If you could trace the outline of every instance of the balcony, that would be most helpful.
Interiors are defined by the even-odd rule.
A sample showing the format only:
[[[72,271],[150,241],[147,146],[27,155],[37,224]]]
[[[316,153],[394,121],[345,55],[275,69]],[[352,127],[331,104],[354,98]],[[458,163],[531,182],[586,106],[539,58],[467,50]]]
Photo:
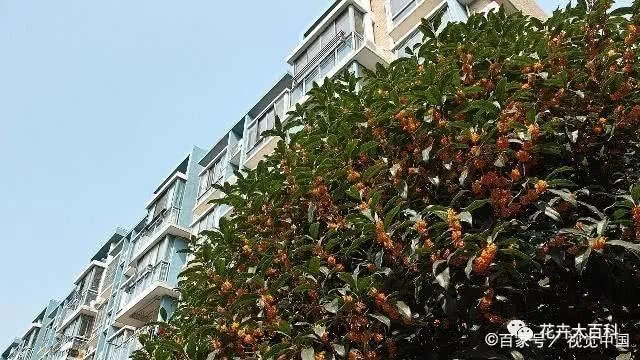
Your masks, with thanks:
[[[114,281],[118,265],[120,258],[120,254],[115,255],[109,262],[106,269],[103,280],[99,297],[100,301],[107,300],[112,291]]]
[[[29,360],[32,358],[33,354],[33,349],[29,347],[23,347],[14,352],[10,354],[7,360]]]
[[[165,296],[176,298],[178,297],[178,293],[169,282],[168,278],[169,274],[170,262],[162,261],[155,265],[146,267],[135,276],[131,277],[123,286],[123,292],[121,296],[119,309],[116,315],[116,322],[120,324],[136,327],[140,327],[151,321],[155,321],[160,305],[159,300]]]
[[[61,335],[56,341],[52,348],[52,350],[49,354],[49,356],[55,356],[57,359],[59,355],[55,353],[63,353],[67,352],[71,357],[75,357],[79,355],[82,348],[87,341],[86,337],[79,335],[72,336],[70,335]]]
[[[245,133],[245,148],[246,152],[243,166],[249,168],[254,168],[261,159],[267,154],[272,152],[275,148],[277,141],[272,137],[263,137],[263,132],[274,128],[276,117],[282,122],[285,122],[286,113],[289,108],[290,102],[290,90],[287,88],[276,94],[274,98],[265,106],[260,111],[248,124]]]
[[[178,225],[180,210],[179,208],[174,207],[172,208],[162,210],[141,232],[133,247],[131,258],[129,262],[131,265],[140,258],[144,253],[167,235],[172,235],[184,238],[190,238],[190,231]]]
[[[83,314],[91,316],[95,316],[97,312],[92,303],[97,299],[97,291],[92,289],[87,289],[81,292],[75,292],[64,307],[62,317],[61,315],[62,320],[59,327],[59,331],[63,330],[74,320]]]

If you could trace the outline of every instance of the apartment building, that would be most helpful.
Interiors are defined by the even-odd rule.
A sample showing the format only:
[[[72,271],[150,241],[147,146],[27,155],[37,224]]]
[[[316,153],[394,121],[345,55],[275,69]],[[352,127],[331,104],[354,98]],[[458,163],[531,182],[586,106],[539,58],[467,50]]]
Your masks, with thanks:
[[[262,132],[274,127],[276,117],[287,122],[287,112],[306,100],[311,86],[346,70],[360,76],[363,68],[374,69],[377,63],[386,64],[406,54],[405,50],[420,42],[421,34],[418,28],[423,18],[427,20],[442,13],[442,26],[451,21],[465,21],[471,13],[489,11],[503,5],[508,11],[520,10],[535,17],[544,17],[544,13],[534,0],[337,0],[304,32],[301,40],[286,58],[290,70],[265,92],[249,110],[240,117],[208,151],[194,147],[158,185],[145,205],[144,215],[128,230],[118,228],[102,244],[83,270],[70,285],[71,291],[61,302],[51,301],[37,316],[21,338],[16,338],[1,355],[1,360],[60,360],[65,359],[126,360],[140,345],[137,339],[142,331],[151,331],[144,324],[171,317],[180,295],[176,290],[179,274],[189,260],[182,251],[191,236],[218,226],[220,219],[231,214],[232,208],[212,205],[210,201],[223,195],[214,185],[236,182],[234,172],[256,167],[260,160],[273,151],[278,140],[261,136]]]

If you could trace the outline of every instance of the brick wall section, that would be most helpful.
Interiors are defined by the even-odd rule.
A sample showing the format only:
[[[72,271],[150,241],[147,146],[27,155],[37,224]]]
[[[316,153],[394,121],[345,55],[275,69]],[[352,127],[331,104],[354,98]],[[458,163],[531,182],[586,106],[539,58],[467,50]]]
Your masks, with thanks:
[[[372,18],[374,22],[374,33],[376,45],[387,52],[391,53],[394,44],[391,38],[388,33],[387,26],[387,14],[385,10],[385,4],[387,0],[370,0],[370,5],[372,14]]]

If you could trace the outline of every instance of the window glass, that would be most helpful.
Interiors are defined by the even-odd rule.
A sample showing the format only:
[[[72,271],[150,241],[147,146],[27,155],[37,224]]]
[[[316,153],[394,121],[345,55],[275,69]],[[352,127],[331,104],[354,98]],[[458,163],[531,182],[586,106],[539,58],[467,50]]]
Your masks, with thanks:
[[[406,50],[407,46],[413,50],[415,45],[421,43],[423,37],[422,32],[418,29],[399,45],[396,49],[396,54],[400,57],[409,56]]]
[[[256,122],[250,126],[247,130],[247,149],[252,149],[255,145],[257,141],[257,122]]]
[[[322,80],[328,74],[335,65],[335,56],[333,52],[323,60],[320,65],[319,70],[320,73],[319,76]]]
[[[344,41],[341,45],[338,46],[337,51],[337,61],[338,63],[342,60],[351,52],[352,48],[352,38],[348,38],[348,39]]]
[[[160,197],[156,202],[154,209],[153,216],[151,217],[155,218],[162,210],[166,209],[168,200],[169,192],[169,190],[166,190]]]
[[[356,10],[355,13],[355,22],[354,26],[355,28],[355,32],[362,35],[364,32],[363,14]]]
[[[335,27],[334,23],[331,23],[325,31],[320,36],[322,47],[326,46],[327,44],[331,42],[335,36],[336,32],[335,31]]]
[[[275,113],[274,109],[273,109],[269,111],[265,116],[266,127],[265,130],[270,130],[274,128],[275,120]]]
[[[351,33],[349,23],[349,12],[347,8],[341,15],[340,15],[336,21],[336,33],[339,34],[342,32],[345,35],[349,35],[347,34]]]
[[[309,62],[310,61],[314,59],[320,52],[321,48],[321,41],[322,40],[318,39],[312,43],[306,50],[307,54],[307,58]]]
[[[302,70],[307,63],[307,55],[305,51],[298,59],[297,58],[294,64],[294,73],[296,74],[300,72],[300,70]]]
[[[207,190],[208,186],[207,181],[208,175],[208,171],[206,171],[206,172],[199,176],[199,196],[201,195]]]
[[[406,15],[415,5],[415,0],[390,0],[390,5],[391,13],[393,21],[398,20]]]
[[[275,103],[274,107],[275,109],[275,114],[279,119],[281,122],[284,118],[285,106],[285,98],[284,93]]]
[[[312,88],[314,80],[315,81],[317,81],[319,75],[318,70],[317,68],[311,72],[305,79],[305,91],[307,92]]]
[[[266,130],[268,129],[268,116],[271,111],[268,112],[262,115],[258,121],[258,141],[262,139],[262,133]]]
[[[301,81],[294,87],[291,93],[291,104],[293,105],[297,103],[303,95],[303,82]]]

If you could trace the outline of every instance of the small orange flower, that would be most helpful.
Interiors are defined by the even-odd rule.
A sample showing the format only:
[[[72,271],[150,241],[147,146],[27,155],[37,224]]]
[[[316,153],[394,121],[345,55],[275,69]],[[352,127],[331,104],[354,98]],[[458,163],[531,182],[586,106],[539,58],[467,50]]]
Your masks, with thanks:
[[[602,236],[600,236],[592,241],[591,244],[592,249],[597,251],[601,251],[604,247],[606,243],[607,239],[606,237]]]
[[[470,135],[470,139],[472,143],[477,144],[480,140],[480,136],[477,132],[473,131]]]
[[[515,182],[519,181],[522,177],[522,176],[519,169],[515,168],[513,169],[512,170],[510,176],[511,180]]]
[[[472,270],[479,274],[483,274],[487,271],[494,259],[496,255],[497,251],[497,246],[492,243],[486,246],[481,252],[480,256],[474,259]]]
[[[542,180],[538,180],[535,185],[535,189],[538,194],[542,194],[546,192],[548,188],[548,184],[546,181]]]
[[[496,142],[497,147],[501,150],[505,150],[509,148],[509,141],[507,137],[506,136],[502,136],[498,138]]]

